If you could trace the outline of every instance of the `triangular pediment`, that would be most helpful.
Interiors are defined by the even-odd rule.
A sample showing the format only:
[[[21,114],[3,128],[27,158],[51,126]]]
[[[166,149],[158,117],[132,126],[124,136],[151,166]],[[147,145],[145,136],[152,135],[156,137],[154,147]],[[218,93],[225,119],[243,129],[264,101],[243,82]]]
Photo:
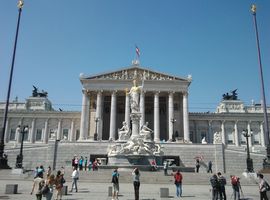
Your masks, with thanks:
[[[115,71],[107,72],[90,76],[84,76],[80,78],[85,79],[94,79],[107,80],[105,79],[114,80],[135,80],[133,79],[142,80],[175,80],[186,81],[190,81],[189,79],[183,78],[178,77],[162,73],[152,70],[148,68],[143,68],[139,66],[135,65],[135,66],[128,67],[120,69]]]

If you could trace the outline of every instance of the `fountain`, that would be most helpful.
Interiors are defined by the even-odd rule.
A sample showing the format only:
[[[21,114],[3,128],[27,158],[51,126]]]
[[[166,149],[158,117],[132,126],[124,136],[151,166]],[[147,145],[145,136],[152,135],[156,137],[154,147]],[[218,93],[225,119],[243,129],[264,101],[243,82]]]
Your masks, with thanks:
[[[126,122],[123,122],[123,127],[118,130],[119,139],[108,147],[108,164],[121,166],[128,165],[150,165],[151,161],[154,160],[158,163],[161,163],[161,156],[163,155],[163,151],[160,145],[155,143],[152,138],[153,131],[148,127],[148,123],[147,121],[140,130],[139,124],[141,116],[141,113],[139,109],[139,99],[140,93],[143,89],[143,83],[142,86],[138,86],[136,80],[133,80],[133,86],[128,93],[130,96],[130,104],[131,112],[130,116],[132,124],[132,129],[131,131]]]

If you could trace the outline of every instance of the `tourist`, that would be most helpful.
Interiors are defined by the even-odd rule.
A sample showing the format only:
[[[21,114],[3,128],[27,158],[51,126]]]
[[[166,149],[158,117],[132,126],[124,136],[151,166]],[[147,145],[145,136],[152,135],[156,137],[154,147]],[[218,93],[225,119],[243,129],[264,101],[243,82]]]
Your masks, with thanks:
[[[208,166],[207,173],[213,173],[212,170],[212,162],[211,159],[208,163]]]
[[[88,171],[91,171],[92,165],[92,163],[90,159],[89,158],[88,167]]]
[[[50,166],[48,166],[46,177],[47,176],[48,179],[50,177],[52,170]]]
[[[87,167],[88,161],[87,157],[85,157],[84,162],[84,167],[85,171],[87,171]]]
[[[80,171],[83,170],[83,166],[84,160],[82,155],[79,161],[79,169]]]
[[[196,159],[196,165],[195,163],[196,169],[196,173],[199,173],[200,163],[199,159]]]
[[[79,173],[76,167],[73,167],[73,171],[71,176],[72,178],[72,184],[70,192],[74,191],[73,190],[73,187],[77,193],[78,191],[77,182],[79,179]]]
[[[212,200],[217,200],[219,195],[220,189],[217,175],[215,174],[210,178],[210,182],[212,187]]]
[[[226,178],[223,176],[222,176],[221,172],[218,172],[217,175],[218,176],[218,180],[220,188],[219,195],[220,195],[220,199],[226,200],[226,192],[225,188],[226,182]]]
[[[63,175],[60,170],[56,172],[58,173],[57,174],[55,180],[56,196],[56,200],[58,200],[62,199],[62,192],[63,184],[65,183],[65,179],[64,179]]]
[[[114,200],[118,200],[119,186],[119,174],[117,169],[115,169],[112,174],[112,180],[111,182],[113,183],[113,187],[111,188],[113,188],[112,199]]]
[[[267,193],[267,188],[269,188],[269,184],[264,180],[264,178],[263,174],[258,174],[259,180],[259,188],[260,196],[260,200],[268,200]]]
[[[176,173],[174,175],[174,183],[176,187],[176,195],[177,197],[181,197],[182,195],[182,180],[183,178],[182,173],[181,175],[179,168]]]
[[[239,200],[240,198],[240,193],[241,187],[240,182],[240,178],[234,175],[232,175],[230,176],[231,180],[231,184],[233,189],[233,192],[234,200]]]
[[[54,174],[50,174],[47,178],[47,181],[46,179],[45,183],[48,187],[49,189],[47,193],[43,195],[46,199],[47,200],[51,200],[53,195],[53,187],[55,184],[55,178]]]
[[[139,200],[139,196],[140,180],[140,173],[138,168],[135,168],[132,173],[133,180],[134,192],[135,196],[135,200]]]
[[[36,195],[36,199],[39,200],[43,199],[42,198],[42,194],[40,192],[41,186],[40,186],[42,181],[44,181],[43,178],[43,173],[39,172],[38,174],[37,172],[37,176],[34,179],[33,185],[32,188],[30,195],[31,193],[31,195],[34,194]]]

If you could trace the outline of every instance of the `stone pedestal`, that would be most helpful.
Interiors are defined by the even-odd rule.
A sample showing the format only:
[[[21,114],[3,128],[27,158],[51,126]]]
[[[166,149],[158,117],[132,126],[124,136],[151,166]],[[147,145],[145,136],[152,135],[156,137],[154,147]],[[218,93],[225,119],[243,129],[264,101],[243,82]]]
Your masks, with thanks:
[[[18,186],[18,184],[7,184],[6,187],[5,194],[17,194]]]
[[[162,198],[166,197],[165,198],[169,197],[169,188],[160,188],[160,197]]]

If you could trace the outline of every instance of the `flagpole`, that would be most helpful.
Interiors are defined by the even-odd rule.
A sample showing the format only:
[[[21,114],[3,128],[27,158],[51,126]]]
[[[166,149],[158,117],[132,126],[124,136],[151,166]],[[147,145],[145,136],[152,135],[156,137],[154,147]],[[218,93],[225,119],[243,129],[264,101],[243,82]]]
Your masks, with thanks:
[[[259,70],[260,79],[261,83],[261,90],[263,103],[262,108],[263,106],[264,120],[264,134],[266,138],[267,136],[267,147],[266,151],[267,155],[267,159],[265,159],[263,164],[263,168],[270,168],[270,151],[269,132],[269,128],[268,121],[267,110],[265,94],[264,83],[262,66],[261,57],[260,47],[258,30],[256,16],[256,5],[253,4],[251,8],[252,13],[253,17],[254,24],[256,37],[256,41],[258,54]]]

